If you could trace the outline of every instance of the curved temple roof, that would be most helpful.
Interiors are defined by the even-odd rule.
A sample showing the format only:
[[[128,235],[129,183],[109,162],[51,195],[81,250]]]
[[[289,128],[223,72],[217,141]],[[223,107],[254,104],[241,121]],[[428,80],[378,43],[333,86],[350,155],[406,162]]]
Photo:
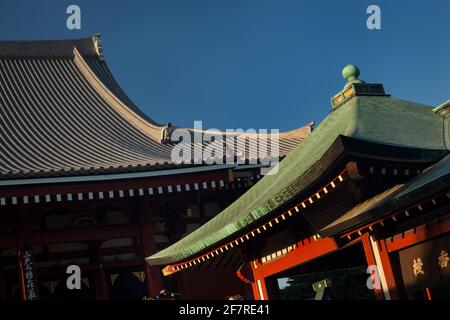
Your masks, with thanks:
[[[207,250],[217,247],[227,239],[238,235],[241,230],[264,218],[308,188],[308,181],[314,180],[315,172],[314,166],[319,165],[328,150],[339,137],[343,136],[377,144],[422,150],[419,154],[423,161],[436,161],[445,156],[450,148],[450,136],[445,128],[449,128],[449,120],[433,112],[432,107],[391,97],[377,92],[373,95],[357,94],[341,102],[310,135],[280,162],[277,175],[267,175],[236,201],[204,225],[171,246],[147,258],[148,262],[153,265],[169,264],[187,260]]]
[[[81,175],[136,171],[145,171],[178,166],[171,161],[172,144],[164,143],[163,136],[168,127],[154,121],[145,115],[127,96],[116,82],[103,58],[99,36],[73,40],[39,41],[0,41],[0,179],[14,179],[28,177]],[[292,149],[310,133],[312,123],[302,128],[280,134],[280,154],[283,155]],[[198,147],[204,148],[205,142]]]

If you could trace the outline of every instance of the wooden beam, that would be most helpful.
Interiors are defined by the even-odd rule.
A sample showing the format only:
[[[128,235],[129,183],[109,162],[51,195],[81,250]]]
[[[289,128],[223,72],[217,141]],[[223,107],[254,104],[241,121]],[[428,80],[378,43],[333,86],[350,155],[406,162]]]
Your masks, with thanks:
[[[387,287],[389,291],[391,301],[392,300],[397,300],[399,299],[398,295],[396,279],[395,280],[394,272],[391,261],[391,257],[388,252],[385,240],[380,240],[376,242],[378,242],[380,258],[385,278],[387,283]]]
[[[269,300],[269,296],[268,296],[265,278],[265,276],[262,264],[260,263],[259,259],[257,259],[250,262],[250,264],[254,279],[254,283],[253,281],[252,286],[254,300]]]
[[[158,251],[154,240],[154,229],[152,223],[154,216],[156,216],[160,208],[160,203],[158,202],[142,201],[140,209],[141,215],[139,216],[140,222],[140,234],[142,253],[143,258],[142,260],[144,265],[145,281],[147,289],[147,297],[156,297],[163,288],[162,277],[160,268],[157,266],[151,266],[145,262],[145,258],[157,252]]]
[[[376,266],[377,264],[369,237],[369,234],[366,233],[361,236],[361,241],[364,251],[368,267],[369,266]],[[370,275],[372,281],[373,289],[377,300],[383,300],[384,298],[383,292],[381,287],[381,283],[379,278],[378,271],[375,275]]]
[[[103,262],[102,265],[103,269],[107,270],[110,269],[118,269],[136,267],[143,268],[143,263],[142,259],[134,259],[132,260],[122,260]],[[59,277],[62,275],[67,275],[66,272],[67,265],[57,265],[59,266],[43,267],[36,267],[36,273],[41,277],[57,276]],[[79,264],[83,276],[86,272],[96,271],[100,267],[95,263],[88,263],[86,264]],[[17,279],[17,273],[16,269],[12,270],[5,270],[4,272],[5,278],[10,279]]]
[[[52,252],[51,253],[35,254],[35,262],[45,262],[66,260],[88,258],[90,255],[89,251],[85,250],[78,250],[76,251]],[[139,253],[134,246],[122,246],[120,247],[102,248],[100,249],[102,256],[115,255],[125,254],[132,253]],[[18,260],[13,256],[5,256],[0,258],[0,265],[8,265],[15,264]]]
[[[304,245],[301,240],[295,249],[282,256],[272,260],[266,263],[262,264],[263,273],[264,277],[268,277],[304,263],[326,254],[331,253],[339,248],[333,238],[321,238],[316,240],[304,241]]]
[[[96,296],[97,300],[109,300],[110,296],[109,287],[109,280],[107,275],[104,269],[103,262],[103,258],[101,254],[100,248],[101,242],[93,242],[89,244],[89,247],[91,255],[90,260],[96,265],[96,269],[94,272],[94,279]]]
[[[375,266],[376,268],[375,280],[378,281],[378,288],[374,287],[375,292],[377,299],[394,300],[398,300],[399,298],[396,281],[393,268],[391,262],[391,258],[386,246],[385,240],[375,240],[371,234],[366,233],[361,236],[361,239],[366,257],[368,266]]]
[[[1,188],[3,196],[7,197],[12,196],[27,196],[42,195],[46,194],[51,195],[71,193],[103,192],[112,190],[113,191],[135,189],[153,187],[153,188],[161,186],[166,187],[170,185],[172,186],[197,183],[201,184],[205,181],[217,181],[222,180],[227,181],[228,177],[228,172],[225,168],[221,170],[183,174],[177,175],[172,175],[170,180],[167,176],[157,177],[139,178],[124,180],[116,180],[85,182],[54,184],[45,185],[45,188],[41,185],[33,185],[11,186]]]
[[[441,220],[425,225],[419,227],[405,232],[395,236],[386,240],[386,245],[388,252],[392,252],[400,250],[417,244],[428,240],[448,232],[450,232],[450,216]]]
[[[30,245],[27,241],[28,218],[27,214],[23,207],[20,207],[17,225],[16,228],[15,241],[17,264],[18,268],[17,269],[18,274],[19,292],[21,300],[27,300],[27,294],[25,269],[23,255],[23,250],[25,245]],[[33,268],[32,274],[34,279],[35,275],[35,269]]]
[[[105,226],[97,228],[87,229],[76,229],[52,231],[36,231],[27,233],[26,238],[26,243],[30,245],[52,244],[57,243],[79,242],[96,241],[119,238],[124,238],[138,236],[140,232],[138,225],[117,225],[113,226]],[[16,234],[9,234],[7,235],[0,235],[0,247],[7,248],[16,246]]]

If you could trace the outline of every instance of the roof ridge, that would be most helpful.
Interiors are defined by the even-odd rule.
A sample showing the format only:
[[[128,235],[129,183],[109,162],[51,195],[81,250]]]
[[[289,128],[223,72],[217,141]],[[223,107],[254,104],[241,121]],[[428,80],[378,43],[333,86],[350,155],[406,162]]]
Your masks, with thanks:
[[[38,40],[0,40],[0,56],[5,57],[35,57],[50,56],[73,57],[73,48],[76,47],[83,55],[98,56],[99,54],[95,45],[96,39],[99,39],[99,34],[83,38],[72,39]]]
[[[213,135],[220,135],[226,137],[254,138],[261,139],[270,139],[277,135],[281,139],[304,139],[307,135],[311,133],[314,125],[314,121],[311,121],[305,125],[289,130],[284,131],[280,131],[276,133],[268,129],[266,133],[260,132],[258,130],[240,129],[234,129],[234,131],[223,130],[219,129],[208,129],[186,128],[182,128],[189,131],[194,134],[199,133],[199,134],[215,136]]]
[[[100,80],[95,72],[90,67],[78,50],[77,48],[74,48],[74,61],[80,71],[84,76],[109,105],[125,119],[143,133],[157,141],[161,141],[161,132],[165,127],[155,122],[149,118],[145,118],[133,108],[124,103],[109,87]]]

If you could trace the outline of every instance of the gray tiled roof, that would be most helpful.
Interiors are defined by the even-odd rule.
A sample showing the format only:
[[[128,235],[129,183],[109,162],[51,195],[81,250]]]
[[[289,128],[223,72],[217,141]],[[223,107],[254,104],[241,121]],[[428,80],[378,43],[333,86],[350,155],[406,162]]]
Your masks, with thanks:
[[[0,41],[0,179],[13,179],[25,177],[59,176],[154,170],[178,166],[171,162],[170,155],[172,146],[161,141],[162,134],[166,127],[154,121],[139,110],[118,85],[98,51],[98,37],[91,37],[86,39],[54,41]],[[284,156],[311,132],[311,124],[305,127],[281,134],[280,153]]]

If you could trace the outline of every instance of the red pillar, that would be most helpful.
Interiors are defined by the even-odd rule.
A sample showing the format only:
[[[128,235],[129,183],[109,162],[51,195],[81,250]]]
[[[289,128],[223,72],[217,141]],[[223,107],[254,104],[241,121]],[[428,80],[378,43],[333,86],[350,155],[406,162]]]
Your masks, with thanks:
[[[142,253],[144,261],[144,266],[145,280],[147,288],[147,297],[154,297],[158,295],[163,287],[162,282],[162,274],[160,268],[155,266],[150,266],[145,260],[145,258],[157,252],[157,248],[154,239],[154,234],[152,220],[152,211],[159,210],[155,206],[151,206],[149,201],[145,201],[142,210],[140,217],[141,223],[141,235]]]
[[[16,251],[18,262],[18,276],[19,292],[19,296],[21,300],[26,300],[26,290],[25,285],[24,270],[22,258],[20,248],[18,245]]]
[[[365,234],[361,236],[361,241],[363,246],[366,259],[368,267],[369,266],[376,266],[375,256],[374,256],[370,241],[369,236],[368,234]],[[377,300],[383,300],[384,298],[383,292],[380,286],[378,288],[376,284],[372,282],[374,286],[373,289]]]
[[[262,265],[258,259],[256,259],[250,262],[250,263],[253,274],[254,280],[252,287],[253,292],[254,300],[267,300],[269,299],[268,292],[264,275]]]
[[[103,266],[103,259],[100,248],[102,243],[91,243],[91,253],[92,261],[95,265],[95,272],[94,274],[95,280],[96,300],[110,300],[109,285],[109,281],[108,276]]]
[[[25,272],[23,262],[22,252],[21,249],[25,246],[26,222],[26,215],[24,209],[20,208],[18,216],[16,231],[16,253],[18,264],[19,296],[22,301],[27,299],[26,295],[25,278]]]
[[[110,299],[109,286],[109,281],[108,276],[102,265],[100,265],[99,268],[96,273],[96,295],[98,300],[108,300]]]
[[[397,287],[388,251],[384,240],[376,240],[369,234],[363,234],[361,238],[368,266],[376,266],[377,268],[379,279],[381,286],[380,288],[374,288],[377,299],[396,300],[398,299]]]

